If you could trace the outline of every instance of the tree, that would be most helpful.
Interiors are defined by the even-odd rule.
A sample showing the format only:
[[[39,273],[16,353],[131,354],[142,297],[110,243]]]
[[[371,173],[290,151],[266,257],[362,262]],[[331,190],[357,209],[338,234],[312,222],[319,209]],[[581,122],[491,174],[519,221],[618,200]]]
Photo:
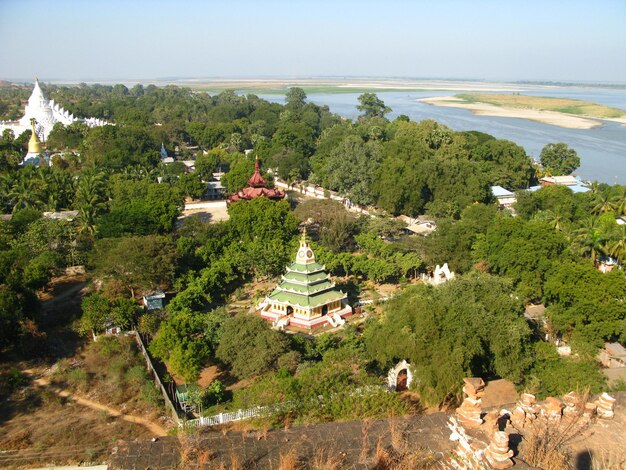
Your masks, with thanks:
[[[148,291],[157,287],[167,289],[172,285],[176,266],[177,254],[175,245],[169,238],[162,236],[151,235],[143,237],[127,237],[97,240],[90,256],[90,264],[94,267],[95,275],[104,281],[113,280],[121,283],[124,287],[129,289],[132,298],[135,294],[135,290]]]
[[[124,298],[118,298],[110,300],[99,294],[93,294],[84,298],[81,304],[81,308],[83,313],[80,321],[79,330],[84,334],[91,332],[95,338],[96,333],[100,333],[110,326],[118,326],[124,329],[129,328],[132,322],[137,309],[137,305],[132,299]]]
[[[483,274],[473,274],[445,284],[437,288],[422,286],[409,288],[386,304],[385,313],[380,319],[369,323],[364,332],[366,355],[385,368],[403,358],[411,364],[415,385],[424,401],[433,404],[441,403],[448,397],[459,394],[463,377],[496,375],[520,383],[533,361],[530,349],[531,331],[523,316],[523,306],[512,294],[512,288],[503,279]]]
[[[317,233],[320,243],[329,249],[334,252],[338,252],[348,247],[350,243],[351,237],[356,228],[356,221],[354,217],[348,213],[344,206],[339,201],[313,199],[305,201],[297,206],[294,213],[300,221],[305,222],[311,220],[318,226]]]
[[[575,242],[579,249],[580,254],[584,256],[589,256],[594,263],[598,260],[598,258],[605,254],[605,249],[606,235],[600,223],[599,217],[588,217],[582,221],[582,226],[575,231]]]
[[[233,374],[239,378],[248,378],[276,369],[278,358],[288,350],[289,342],[287,337],[282,333],[271,329],[266,321],[257,316],[241,315],[233,317],[225,322],[216,353],[217,358],[230,366]]]
[[[548,273],[544,289],[544,300],[549,307],[547,312],[557,333],[569,340],[573,336],[597,347],[605,341],[626,341],[624,325],[626,314],[623,304],[626,299],[626,277],[618,270],[603,274],[588,262],[571,262],[559,264]]]
[[[296,87],[291,87],[286,94],[286,102],[288,108],[298,110],[304,107],[307,96],[305,92],[302,88]]]
[[[575,150],[571,148],[565,143],[550,143],[543,148],[540,155],[541,164],[550,172],[554,175],[569,175],[580,166],[580,159]]]
[[[361,103],[356,108],[363,113],[362,116],[366,118],[380,117],[381,119],[386,114],[390,112],[391,108],[387,107],[384,103],[384,101],[378,98],[376,94],[366,92],[359,96],[357,100]]]
[[[173,372],[180,375],[187,381],[195,381],[205,363],[214,355],[224,322],[228,317],[226,313],[221,310],[215,310],[208,313],[199,313],[186,308],[178,310],[172,309],[168,306],[168,316],[162,323],[156,336],[150,344],[149,349],[155,356],[167,362]]]
[[[207,189],[207,186],[197,174],[185,174],[180,177],[177,185],[183,195],[189,197],[193,199],[197,199],[202,197],[205,193]]]
[[[482,260],[488,263],[490,271],[506,276],[512,280],[520,297],[526,300],[541,299],[546,274],[555,262],[567,257],[568,242],[562,234],[554,231],[545,222],[535,221],[526,222],[518,218],[499,218],[487,229],[486,234],[478,239],[474,244],[474,258],[477,262]]]
[[[195,162],[195,171],[198,176],[205,181],[212,181],[213,177],[213,173],[217,170],[219,165],[226,157],[226,152],[220,149],[212,149],[207,154],[198,157]]]

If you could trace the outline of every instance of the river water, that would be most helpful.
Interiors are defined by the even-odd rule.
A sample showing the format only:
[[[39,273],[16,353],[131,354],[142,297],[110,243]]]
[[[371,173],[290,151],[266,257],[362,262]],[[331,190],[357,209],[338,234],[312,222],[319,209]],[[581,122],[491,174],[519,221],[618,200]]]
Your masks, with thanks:
[[[581,159],[581,167],[575,172],[585,180],[595,180],[612,184],[626,184],[626,125],[606,121],[602,126],[591,129],[571,129],[530,121],[524,119],[475,115],[463,109],[435,106],[416,101],[420,98],[452,95],[459,92],[436,91],[414,92],[377,92],[377,94],[393,111],[386,117],[392,119],[401,114],[405,114],[415,121],[426,119],[433,119],[457,131],[475,130],[490,134],[498,138],[510,140],[524,147],[529,155],[538,160],[542,148],[549,143],[564,142],[576,150]],[[585,100],[626,110],[626,90],[565,87],[543,87],[541,88],[526,88],[520,93],[541,96],[569,98]],[[345,117],[353,119],[360,115],[357,106],[359,93],[347,93],[343,94],[308,94],[308,101],[321,105],[327,105],[331,111]],[[258,96],[273,102],[285,103],[284,95],[259,94]]]

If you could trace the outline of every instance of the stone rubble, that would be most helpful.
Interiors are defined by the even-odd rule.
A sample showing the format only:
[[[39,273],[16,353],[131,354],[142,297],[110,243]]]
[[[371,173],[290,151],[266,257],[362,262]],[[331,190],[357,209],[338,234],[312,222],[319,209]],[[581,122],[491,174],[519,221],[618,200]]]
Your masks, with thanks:
[[[597,399],[595,403],[597,407],[597,414],[599,418],[604,419],[612,419],[614,416],[614,408],[616,400],[605,392]]]
[[[539,409],[536,398],[534,395],[527,393],[522,393],[518,402],[512,414],[511,419],[515,426],[519,428],[522,428],[536,419],[539,412]]]
[[[465,386],[464,384],[463,391],[466,397],[459,408],[456,411],[459,423],[463,426],[470,429],[479,427],[483,422],[481,415],[482,411],[481,400],[484,395],[485,382],[480,378],[464,378]]]
[[[513,456],[514,452],[509,449],[509,437],[506,432],[500,431],[496,431],[489,445],[485,451],[484,454],[487,461],[492,468],[498,470],[506,469],[511,467],[515,464],[511,459]]]

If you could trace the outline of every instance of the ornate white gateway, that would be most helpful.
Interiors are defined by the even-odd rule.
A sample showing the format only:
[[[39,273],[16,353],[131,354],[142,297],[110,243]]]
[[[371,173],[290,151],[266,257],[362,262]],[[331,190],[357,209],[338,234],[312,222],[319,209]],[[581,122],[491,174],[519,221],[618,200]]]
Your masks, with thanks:
[[[388,389],[394,391],[398,390],[409,389],[413,379],[412,373],[410,369],[410,364],[406,360],[402,360],[394,367],[389,370],[387,380],[388,385]]]

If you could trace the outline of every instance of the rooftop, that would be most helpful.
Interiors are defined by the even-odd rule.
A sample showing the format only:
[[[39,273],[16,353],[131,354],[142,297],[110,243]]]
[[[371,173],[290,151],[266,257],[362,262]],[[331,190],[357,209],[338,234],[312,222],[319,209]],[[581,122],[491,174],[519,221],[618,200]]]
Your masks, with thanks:
[[[492,195],[493,193],[494,197],[512,196],[515,194],[500,186],[496,185],[491,187]]]

